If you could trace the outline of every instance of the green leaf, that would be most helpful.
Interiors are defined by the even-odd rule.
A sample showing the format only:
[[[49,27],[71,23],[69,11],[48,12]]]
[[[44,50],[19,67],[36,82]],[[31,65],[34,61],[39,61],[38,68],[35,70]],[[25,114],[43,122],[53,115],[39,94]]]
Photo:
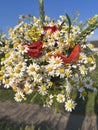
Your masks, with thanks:
[[[66,17],[68,21],[69,27],[68,32],[70,36],[71,25],[71,23],[72,25],[71,20],[68,14],[66,12]]]

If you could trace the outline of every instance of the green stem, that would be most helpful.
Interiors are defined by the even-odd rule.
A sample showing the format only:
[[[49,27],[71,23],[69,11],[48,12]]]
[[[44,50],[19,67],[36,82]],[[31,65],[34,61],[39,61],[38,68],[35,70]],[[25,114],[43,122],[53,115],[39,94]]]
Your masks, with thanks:
[[[44,10],[44,0],[39,0],[39,6],[40,16],[41,26],[45,25],[44,24],[45,19]]]

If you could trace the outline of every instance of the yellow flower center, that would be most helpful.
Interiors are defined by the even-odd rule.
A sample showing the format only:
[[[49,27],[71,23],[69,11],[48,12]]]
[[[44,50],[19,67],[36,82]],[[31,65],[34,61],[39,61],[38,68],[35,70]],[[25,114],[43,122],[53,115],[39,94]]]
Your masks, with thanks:
[[[66,71],[65,74],[66,72],[66,76],[70,76],[70,71]]]
[[[48,70],[50,73],[52,71],[52,67],[49,67]]]
[[[61,75],[62,74],[66,71],[65,70],[61,68],[60,71]]]
[[[1,58],[1,62],[3,62],[5,59],[6,58]]]
[[[95,88],[97,87],[97,84],[95,82],[91,85]]]
[[[47,90],[45,85],[44,87],[43,85],[42,90],[42,91],[46,91]]]
[[[80,54],[78,59],[81,60],[82,60],[82,56]]]
[[[88,57],[87,60],[88,62],[92,62],[93,61],[92,57]]]
[[[16,86],[12,86],[12,88],[15,92],[17,89],[17,87]]]
[[[16,73],[20,73],[20,70],[18,69],[15,70]]]
[[[35,69],[36,68],[32,67],[31,66],[30,71],[34,72],[32,71],[35,71]]]
[[[82,70],[85,71],[87,70],[85,66],[82,66]]]
[[[49,102],[50,100],[50,98],[48,96],[46,99],[46,102]]]
[[[89,82],[87,79],[86,84],[90,84],[90,80]]]
[[[50,88],[51,87],[53,86],[53,82],[50,81],[49,84]]]
[[[56,59],[55,63],[58,64],[60,63],[60,60]]]
[[[20,63],[18,66],[18,68],[22,68],[23,67]]]
[[[29,86],[25,86],[24,91],[27,92],[30,90]]]
[[[9,84],[9,79],[6,79],[5,82],[5,84]]]
[[[14,43],[13,47],[15,48],[20,44],[17,42],[15,43]]]
[[[1,70],[5,70],[5,67],[3,66],[2,65]]]
[[[3,80],[3,76],[0,76],[0,81]]]
[[[64,99],[63,98],[61,95],[57,98],[60,100]]]
[[[19,93],[17,96],[18,99],[21,99],[22,97]]]
[[[8,63],[7,61],[7,65],[10,66],[13,64],[9,61]]]
[[[67,41],[68,43],[72,43],[72,41],[69,37]]]
[[[68,103],[68,108],[73,108],[73,104],[72,103]]]
[[[82,96],[85,96],[83,97],[87,96],[87,92],[85,91],[83,91],[82,94]]]
[[[79,83],[80,88],[81,87],[85,86],[84,85],[84,84],[81,80]]]
[[[7,53],[5,54],[5,58],[7,58],[11,55],[8,53]]]
[[[24,48],[26,47],[22,46],[20,48],[22,51],[26,49]]]

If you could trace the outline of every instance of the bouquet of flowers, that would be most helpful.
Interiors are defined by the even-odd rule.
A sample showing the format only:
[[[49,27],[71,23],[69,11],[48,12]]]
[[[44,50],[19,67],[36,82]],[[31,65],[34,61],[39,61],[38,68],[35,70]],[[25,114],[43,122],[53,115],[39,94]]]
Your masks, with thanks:
[[[43,106],[51,107],[56,103],[60,104],[64,104],[65,110],[70,111],[75,108],[76,104],[72,97],[72,93],[75,88],[79,92],[80,96],[84,100],[87,95],[88,90],[97,91],[98,86],[89,76],[96,67],[96,62],[94,57],[95,49],[93,45],[87,41],[87,37],[91,34],[92,31],[98,27],[98,14],[88,20],[86,25],[77,22],[78,18],[71,20],[68,14],[64,16],[60,16],[60,20],[52,20],[47,16],[41,17],[40,19],[30,15],[25,16],[21,16],[19,24],[14,27],[9,29],[9,33],[7,38],[3,34],[0,41],[1,47],[0,53],[2,54],[1,60],[0,79],[6,89],[12,88],[16,92],[14,98],[17,102],[21,102],[22,100],[26,100],[26,95],[32,94],[32,97],[39,96]]]

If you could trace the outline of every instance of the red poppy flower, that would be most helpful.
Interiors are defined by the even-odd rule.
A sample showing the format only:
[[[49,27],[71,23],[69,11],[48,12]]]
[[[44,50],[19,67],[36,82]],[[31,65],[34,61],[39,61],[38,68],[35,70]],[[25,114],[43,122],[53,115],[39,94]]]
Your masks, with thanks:
[[[59,57],[61,58],[63,62],[68,63],[72,62],[73,61],[77,60],[77,59],[79,56],[80,50],[81,52],[81,48],[80,44],[77,44],[74,48],[69,56],[67,57],[63,55],[59,54],[54,54],[50,56]]]
[[[40,56],[42,48],[42,43],[40,42],[35,42],[29,45],[27,44],[23,44],[29,47],[27,48],[29,48],[27,54],[32,57],[36,57]]]
[[[48,30],[52,31],[50,32],[53,33],[58,30],[58,27],[54,25],[55,26],[48,26],[44,27],[44,30],[48,31],[46,30]]]

